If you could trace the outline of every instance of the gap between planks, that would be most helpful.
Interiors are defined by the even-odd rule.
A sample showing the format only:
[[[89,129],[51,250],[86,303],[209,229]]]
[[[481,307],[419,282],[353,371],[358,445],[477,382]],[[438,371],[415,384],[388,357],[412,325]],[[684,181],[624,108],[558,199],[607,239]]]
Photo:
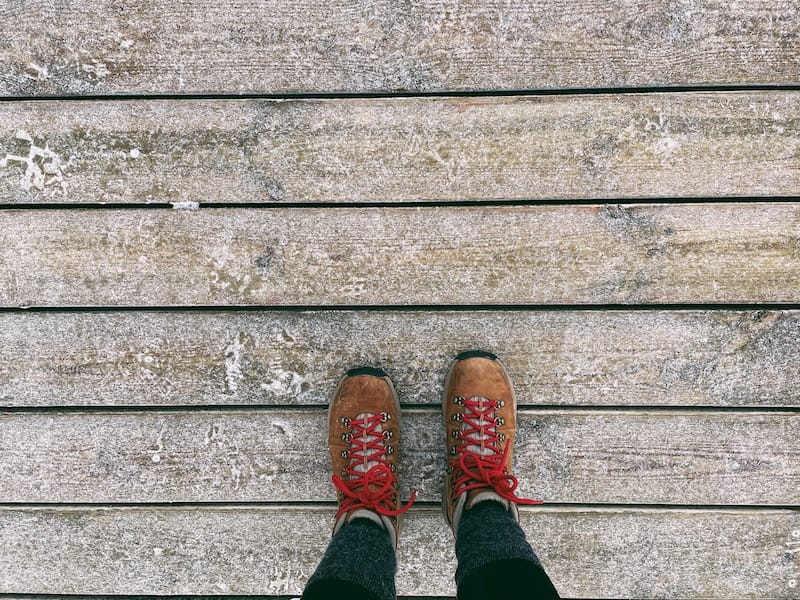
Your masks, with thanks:
[[[660,406],[646,405],[545,405],[530,404],[517,406],[517,413],[530,415],[541,413],[552,415],[567,415],[574,413],[603,415],[608,414],[623,415],[627,414],[643,416],[652,415],[688,416],[693,414],[714,415],[744,414],[755,415],[761,414],[794,416],[800,412],[800,405],[754,406],[722,406],[702,405],[686,406],[664,405]],[[224,413],[228,412],[321,413],[329,410],[326,404],[311,405],[257,404],[212,404],[208,405],[188,404],[184,405],[114,405],[102,406],[80,405],[32,406],[0,406],[0,415],[7,413],[113,414],[132,413],[162,413],[181,412],[194,413],[211,412]],[[401,402],[403,414],[427,415],[440,412],[436,405],[428,404],[412,404]]]
[[[258,202],[249,201],[235,202],[195,202],[190,209],[176,203],[152,202],[143,203],[127,202],[80,202],[62,203],[50,202],[17,204],[0,201],[0,211],[71,210],[140,210],[144,208],[155,210],[190,210],[239,209],[271,210],[282,209],[374,209],[403,207],[408,208],[531,207],[578,207],[582,206],[631,207],[644,204],[653,205],[676,205],[731,204],[795,204],[800,200],[800,196],[792,194],[771,196],[671,197],[612,198],[594,199],[590,198],[496,199],[477,200],[473,199],[380,201],[324,202],[287,201],[283,202],[268,201]]]
[[[521,87],[510,89],[424,91],[348,92],[311,92],[279,93],[256,92],[234,93],[137,93],[70,95],[48,94],[32,96],[0,96],[0,103],[37,102],[65,102],[69,103],[90,102],[160,101],[249,100],[289,101],[316,100],[345,100],[407,98],[462,98],[466,97],[489,98],[504,98],[522,96],[556,96],[664,94],[706,93],[723,92],[763,92],[800,91],[800,85],[791,83],[779,84],[753,83],[729,83],[725,84],[622,87],[588,87],[528,88]]]
[[[127,512],[144,511],[184,512],[188,509],[223,511],[251,511],[283,513],[287,510],[316,514],[320,512],[336,512],[337,504],[330,502],[252,502],[245,502],[87,502],[58,502],[48,503],[38,502],[0,503],[0,510],[22,510],[54,512],[62,510],[66,512],[80,510],[95,512],[123,510]],[[631,514],[661,514],[665,513],[686,514],[707,513],[741,515],[785,514],[800,511],[800,505],[739,505],[689,504],[685,505],[665,504],[573,503],[546,503],[533,506],[519,505],[520,514]],[[415,514],[441,514],[441,503],[417,501],[410,510]]]

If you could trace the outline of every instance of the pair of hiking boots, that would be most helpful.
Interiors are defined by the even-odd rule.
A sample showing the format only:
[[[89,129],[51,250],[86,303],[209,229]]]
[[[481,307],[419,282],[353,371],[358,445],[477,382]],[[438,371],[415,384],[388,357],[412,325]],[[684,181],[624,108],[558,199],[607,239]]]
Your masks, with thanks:
[[[516,405],[512,385],[506,370],[494,354],[473,350],[458,355],[451,366],[444,385],[443,403],[448,467],[443,493],[443,509],[448,522],[455,535],[463,512],[479,502],[489,500],[500,502],[519,521],[516,504],[537,504],[541,502],[516,497],[518,481],[511,473],[513,444],[516,427]],[[329,409],[329,447],[339,503],[334,529],[334,534],[345,524],[356,518],[367,518],[385,527],[396,547],[398,534],[398,516],[409,509],[415,498],[415,492],[407,504],[401,506],[397,483],[398,448],[400,440],[400,407],[397,395],[386,373],[379,369],[364,367],[350,370],[337,388]]]

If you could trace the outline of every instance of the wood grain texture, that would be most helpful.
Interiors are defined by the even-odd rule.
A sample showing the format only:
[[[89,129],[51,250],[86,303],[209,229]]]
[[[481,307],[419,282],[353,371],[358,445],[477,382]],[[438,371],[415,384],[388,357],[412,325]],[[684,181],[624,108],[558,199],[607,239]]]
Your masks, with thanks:
[[[668,197],[798,196],[800,185],[800,92],[778,92],[549,96],[486,98],[407,98],[274,101],[174,100],[82,102],[19,102],[0,104],[0,203],[161,202],[382,202],[507,199],[625,199]]]
[[[196,211],[153,210],[10,210],[0,212],[0,306],[239,305],[501,304],[795,302],[800,294],[800,204],[767,204],[638,205],[634,206],[451,207],[350,209],[203,209]]]
[[[290,594],[299,593],[321,557],[329,538],[332,509],[261,508],[6,508],[0,510],[0,532],[4,541],[0,549],[0,583],[4,592],[103,594]],[[523,511],[522,525],[560,592],[564,597],[613,598],[794,598],[798,556],[787,551],[786,543],[800,527],[800,513],[789,511],[734,511],[562,510],[540,509]],[[415,509],[405,517],[399,548],[398,593],[412,595],[454,595],[452,537],[438,509]]]
[[[325,434],[327,409],[314,410],[83,413],[0,413],[0,500],[11,502],[257,502],[335,501]],[[515,453],[522,493],[553,503],[784,505],[800,504],[800,416],[796,413],[742,413],[540,412],[520,411]],[[445,467],[444,436],[440,410],[405,410],[401,420],[401,489],[405,498],[416,487],[421,501],[440,501]]]
[[[400,4],[386,0],[332,1],[323,5],[315,1],[218,4],[209,0],[146,0],[132,5],[122,0],[60,0],[56,2],[34,0],[23,4],[5,3],[1,10],[6,32],[0,51],[0,95],[152,93],[206,93],[362,92],[656,86],[692,84],[761,83],[796,83],[800,60],[796,51],[800,35],[796,5],[783,0],[769,0],[755,4],[738,0],[668,1],[603,0],[510,2],[503,0],[414,0]]]
[[[670,406],[800,406],[800,313],[796,311],[433,311],[357,311],[149,312],[0,313],[0,406],[4,406],[323,405],[348,367],[376,364],[389,373],[404,404],[438,404],[446,372],[453,357],[467,348],[489,349],[501,357],[513,380],[519,405]]]

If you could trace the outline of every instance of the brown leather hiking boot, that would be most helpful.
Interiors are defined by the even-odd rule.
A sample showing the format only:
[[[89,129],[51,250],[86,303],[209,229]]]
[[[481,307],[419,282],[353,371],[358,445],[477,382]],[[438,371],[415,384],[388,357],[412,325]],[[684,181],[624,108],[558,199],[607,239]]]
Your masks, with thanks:
[[[496,356],[487,352],[473,350],[459,354],[451,366],[445,384],[443,399],[448,466],[443,493],[443,506],[446,518],[455,535],[463,511],[484,500],[497,500],[519,520],[516,504],[538,504],[542,502],[515,497],[518,480],[511,474],[516,420],[516,403],[510,378]]]
[[[333,469],[332,479],[337,491],[339,506],[334,528],[334,534],[346,523],[355,518],[367,518],[386,528],[395,547],[399,531],[397,517],[408,509],[414,501],[415,494],[406,506],[401,507],[397,483],[397,474],[399,435],[399,401],[389,378],[383,370],[367,367],[349,370],[335,392],[329,408],[328,420],[329,446]]]

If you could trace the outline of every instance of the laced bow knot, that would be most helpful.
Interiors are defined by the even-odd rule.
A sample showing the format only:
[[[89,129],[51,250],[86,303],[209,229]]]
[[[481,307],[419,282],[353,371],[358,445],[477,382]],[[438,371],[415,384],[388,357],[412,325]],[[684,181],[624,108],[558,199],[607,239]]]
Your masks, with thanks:
[[[459,398],[459,405],[466,408],[461,420],[465,425],[458,436],[461,441],[456,450],[457,459],[449,463],[454,477],[455,497],[470,490],[490,488],[501,497],[516,504],[529,505],[543,504],[543,500],[535,500],[517,497],[515,492],[519,484],[517,478],[508,472],[505,465],[510,449],[510,445],[506,445],[501,453],[498,446],[505,440],[505,436],[497,432],[497,428],[505,422],[495,415],[495,411],[505,405],[502,400],[494,401],[478,396],[470,398]],[[480,452],[470,448],[478,448]]]
[[[352,432],[345,439],[351,444],[347,454],[351,461],[344,471],[345,479],[336,474],[332,476],[333,485],[343,494],[343,500],[337,514],[337,518],[346,513],[361,508],[368,509],[385,516],[397,516],[407,511],[415,501],[417,493],[415,489],[408,503],[398,509],[394,509],[397,480],[393,469],[385,457],[392,452],[386,442],[393,436],[385,434],[390,431],[378,431],[378,427],[388,420],[384,412],[359,419],[348,419],[346,425],[352,427]]]

